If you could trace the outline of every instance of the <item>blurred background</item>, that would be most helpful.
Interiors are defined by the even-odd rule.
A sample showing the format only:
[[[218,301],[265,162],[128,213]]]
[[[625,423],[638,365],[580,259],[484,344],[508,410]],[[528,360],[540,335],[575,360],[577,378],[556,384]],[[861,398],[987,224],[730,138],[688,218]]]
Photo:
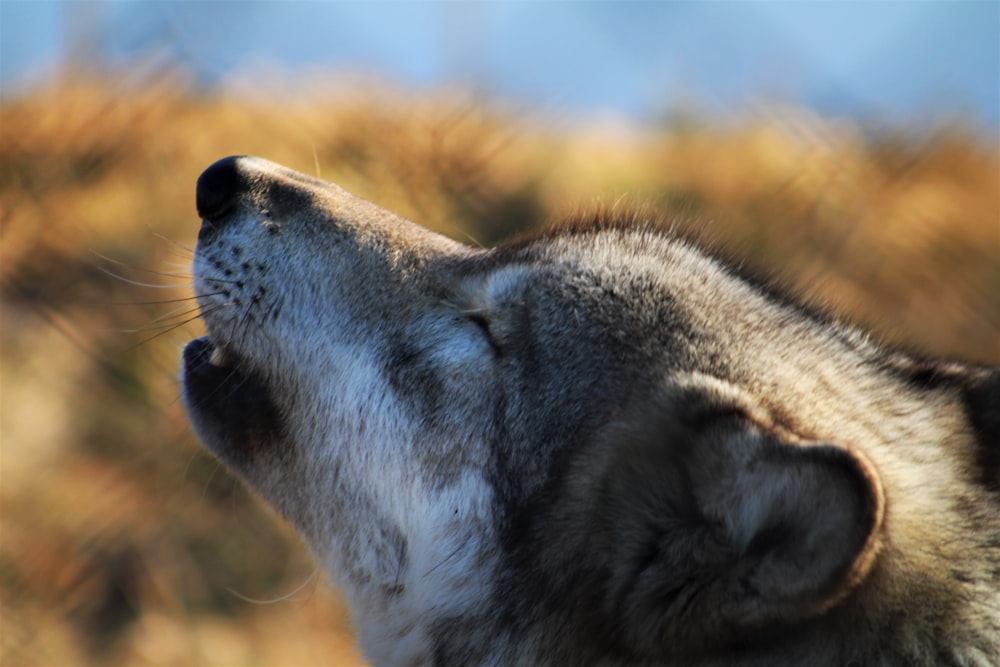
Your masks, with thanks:
[[[177,360],[184,342],[201,333],[188,273],[199,222],[193,205],[195,178],[214,159],[237,152],[260,155],[328,180],[460,240],[490,245],[597,201],[653,203],[686,225],[702,226],[750,267],[781,276],[790,288],[891,343],[934,354],[1000,364],[1000,2],[704,3],[0,2],[0,665],[362,665],[344,606],[292,533],[194,442],[179,403]]]

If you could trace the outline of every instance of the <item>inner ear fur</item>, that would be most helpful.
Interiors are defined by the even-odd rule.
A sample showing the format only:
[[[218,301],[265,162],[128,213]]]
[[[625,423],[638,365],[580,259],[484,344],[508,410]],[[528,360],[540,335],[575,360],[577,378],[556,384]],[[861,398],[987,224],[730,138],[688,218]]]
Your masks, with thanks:
[[[692,377],[675,384],[605,433],[606,456],[595,525],[607,572],[602,607],[617,639],[633,653],[646,656],[703,654],[773,634],[826,612],[864,579],[877,557],[885,502],[876,470],[861,453],[845,445],[805,441],[773,423],[768,414],[737,388],[708,377]]]

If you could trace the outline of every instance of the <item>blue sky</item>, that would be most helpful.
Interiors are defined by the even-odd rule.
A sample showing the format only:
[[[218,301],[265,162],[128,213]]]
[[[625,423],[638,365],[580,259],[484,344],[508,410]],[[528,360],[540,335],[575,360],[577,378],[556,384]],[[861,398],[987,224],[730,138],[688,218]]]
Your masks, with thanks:
[[[117,67],[148,56],[189,69],[202,83],[211,84],[264,65],[296,70],[373,71],[417,88],[460,80],[488,93],[536,107],[586,113],[618,112],[642,120],[689,102],[717,112],[736,112],[761,99],[805,104],[827,114],[910,120],[959,114],[994,128],[1000,127],[1000,1],[808,2],[327,2],[310,1],[64,2],[0,0],[0,88],[6,97],[49,75],[68,54],[102,60]]]

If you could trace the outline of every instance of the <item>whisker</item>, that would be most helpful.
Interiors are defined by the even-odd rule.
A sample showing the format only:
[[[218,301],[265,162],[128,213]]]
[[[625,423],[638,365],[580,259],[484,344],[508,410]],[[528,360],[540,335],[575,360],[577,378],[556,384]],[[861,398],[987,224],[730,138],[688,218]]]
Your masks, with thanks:
[[[149,324],[154,324],[158,322],[164,321],[176,316],[183,316],[196,311],[209,312],[214,311],[216,308],[229,306],[229,303],[222,303],[224,304],[212,305],[207,311],[200,305],[194,308],[182,312],[183,308],[179,308],[151,320]],[[192,298],[177,300],[180,301],[189,301],[194,300],[198,297],[190,297]],[[217,293],[204,295],[205,296],[211,296],[221,294],[224,292],[215,292]]]
[[[315,142],[312,143],[312,149],[316,174],[315,174],[317,178],[322,178],[319,160]]]
[[[202,489],[202,498],[207,497],[209,487],[211,483],[214,479],[217,473],[222,469],[222,465],[216,460],[215,466],[212,470],[208,477],[203,484]]]
[[[109,257],[91,248],[90,253],[104,261],[134,271],[156,275],[166,275],[172,277],[183,277],[177,274],[150,269],[129,264]],[[183,275],[189,275],[186,270]]]
[[[122,333],[135,333],[167,327],[174,325],[176,323],[168,322],[168,320],[178,317],[183,317],[192,313],[201,311],[200,305],[193,308],[180,308],[153,319],[146,324],[136,328],[128,329],[119,329],[118,331]]]
[[[193,301],[197,299],[197,297],[192,295],[193,296],[182,297],[171,299],[144,301],[109,302],[110,305],[123,306],[140,306],[159,305],[184,302],[185,301]],[[202,296],[214,296],[224,293],[221,291],[209,293]]]
[[[199,315],[189,319],[167,326],[162,330],[153,335],[146,338],[133,345],[128,347],[125,351],[131,351],[156,339],[162,336],[172,332],[196,320],[200,319],[201,315]]]
[[[179,242],[159,233],[153,233],[154,237],[163,241],[173,246],[189,253],[189,257],[195,255],[195,248]]]
[[[427,577],[439,568],[445,565],[461,552],[466,546],[471,538],[471,534],[465,536],[463,540],[446,556],[439,562],[425,572],[423,576]]]
[[[180,283],[176,284],[157,284],[147,283],[130,279],[107,269],[103,267],[97,267],[98,270],[116,279],[131,285],[144,288],[163,289],[173,289],[187,287],[191,287],[193,282]],[[178,274],[170,274],[166,273],[149,271],[158,275],[164,275],[172,277],[184,277]]]
[[[318,566],[307,578],[304,582],[288,593],[272,599],[255,599],[240,593],[234,589],[230,588],[225,590],[241,600],[253,604],[268,605],[291,600],[296,601],[308,599],[312,596],[312,592],[305,598],[296,598],[295,596],[315,580],[319,571]]]
[[[469,240],[477,247],[480,249],[486,249],[486,246],[477,239],[470,233],[466,231],[462,230],[461,233],[464,236]]]
[[[185,263],[171,261],[169,262],[164,262],[164,265],[177,270],[178,272],[182,272],[190,274],[190,262],[183,262]]]
[[[246,331],[249,325],[251,312],[256,304],[259,302],[253,300],[247,305],[243,314],[238,323],[234,323],[232,334],[236,333],[237,327],[242,330],[241,334],[242,338],[246,336]],[[231,340],[235,339],[235,335],[231,335]]]
[[[131,351],[149,342],[178,329],[192,322],[202,318],[204,315],[217,309],[229,306],[229,304],[221,304],[210,309],[202,311],[198,315],[176,323],[163,325],[163,330],[138,342],[130,347],[126,348],[126,351]]]

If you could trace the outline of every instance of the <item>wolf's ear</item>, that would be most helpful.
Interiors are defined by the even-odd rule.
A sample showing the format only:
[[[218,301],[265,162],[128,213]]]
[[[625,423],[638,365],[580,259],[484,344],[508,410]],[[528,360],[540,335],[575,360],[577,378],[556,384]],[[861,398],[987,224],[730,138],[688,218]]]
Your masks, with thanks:
[[[602,606],[616,643],[641,657],[695,655],[741,645],[824,612],[867,575],[877,555],[884,502],[878,478],[871,464],[856,451],[828,444],[805,442],[779,428],[738,389],[712,379],[697,376],[663,394],[637,418],[626,420],[610,431],[596,525],[600,552],[606,559]]]

